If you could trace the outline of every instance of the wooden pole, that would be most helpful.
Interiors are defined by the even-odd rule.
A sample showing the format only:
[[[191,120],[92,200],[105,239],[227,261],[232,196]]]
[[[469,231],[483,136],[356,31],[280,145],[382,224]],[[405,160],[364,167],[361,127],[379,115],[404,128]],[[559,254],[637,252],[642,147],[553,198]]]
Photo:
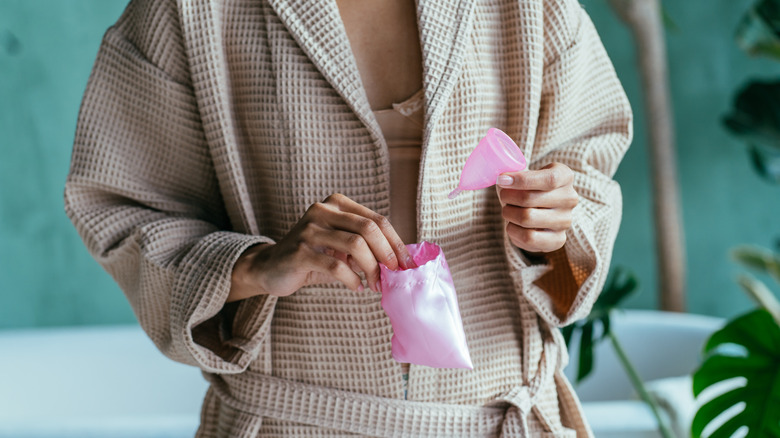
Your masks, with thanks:
[[[633,33],[635,40],[644,96],[645,114],[649,136],[649,148],[654,200],[654,211],[660,304],[662,310],[683,312],[686,308],[685,291],[685,251],[680,209],[679,190],[674,140],[673,113],[671,102],[662,13],[659,0],[609,0],[612,7]]]

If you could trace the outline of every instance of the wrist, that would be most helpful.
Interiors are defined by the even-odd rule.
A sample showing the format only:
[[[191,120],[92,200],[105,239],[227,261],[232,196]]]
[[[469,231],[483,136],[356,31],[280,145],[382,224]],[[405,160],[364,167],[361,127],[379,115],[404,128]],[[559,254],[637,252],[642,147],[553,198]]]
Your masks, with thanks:
[[[259,268],[269,249],[275,245],[264,243],[249,247],[241,254],[234,265],[231,276],[231,286],[227,302],[231,302],[246,299],[257,295],[268,294],[263,281],[263,270]]]

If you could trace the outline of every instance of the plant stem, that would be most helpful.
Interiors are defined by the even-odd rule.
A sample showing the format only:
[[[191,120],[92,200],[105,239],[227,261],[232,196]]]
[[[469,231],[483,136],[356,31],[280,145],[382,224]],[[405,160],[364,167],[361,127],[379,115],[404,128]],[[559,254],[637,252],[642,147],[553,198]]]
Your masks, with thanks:
[[[658,424],[659,430],[664,438],[675,438],[675,436],[660,414],[658,406],[648,393],[643,383],[636,370],[631,363],[616,336],[610,331],[608,335],[615,351],[633,386],[644,402],[647,403],[655,417]]]

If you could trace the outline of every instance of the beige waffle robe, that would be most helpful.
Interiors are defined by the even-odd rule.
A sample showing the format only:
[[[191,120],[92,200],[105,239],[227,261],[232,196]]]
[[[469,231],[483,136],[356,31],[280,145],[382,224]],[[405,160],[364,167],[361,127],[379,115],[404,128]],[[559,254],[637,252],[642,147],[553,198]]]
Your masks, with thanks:
[[[604,282],[621,213],[621,192],[612,177],[632,136],[630,107],[590,20],[575,0],[418,0],[418,21],[423,59],[424,125],[416,205],[418,240],[434,241],[443,248],[453,275],[474,371],[410,366],[408,403],[403,401],[402,369],[391,357],[391,326],[381,307],[379,293],[354,293],[337,283],[307,287],[288,297],[257,296],[224,309],[234,262],[248,246],[282,238],[310,205],[337,191],[384,215],[390,212],[388,147],[367,99],[336,4],[330,0],[133,0],[117,23],[105,35],[83,101],[65,193],[66,210],[91,253],[122,287],[142,327],[163,353],[174,360],[201,368],[212,384],[204,403],[200,437],[403,435],[470,436],[485,428],[507,436],[590,436],[578,402],[560,370],[568,360],[557,328],[587,315]],[[532,263],[508,241],[493,187],[447,199],[470,152],[490,126],[498,127],[515,139],[535,169],[557,160],[573,169],[580,199],[564,249]],[[497,424],[461,424],[458,416],[485,407],[506,417]],[[287,382],[315,385],[301,387],[320,398],[279,390]]]

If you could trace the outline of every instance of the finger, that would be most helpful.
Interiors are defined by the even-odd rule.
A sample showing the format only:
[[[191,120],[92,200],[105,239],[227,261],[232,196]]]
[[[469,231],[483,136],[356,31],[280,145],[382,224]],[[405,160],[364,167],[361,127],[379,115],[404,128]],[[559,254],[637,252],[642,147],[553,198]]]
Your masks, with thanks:
[[[309,217],[306,227],[301,233],[304,240],[315,241],[315,236],[319,231],[319,227],[331,230],[339,230],[361,235],[367,244],[375,260],[384,264],[392,269],[397,269],[398,263],[395,252],[377,224],[369,218],[352,213],[342,211],[340,206],[335,204],[336,195],[332,195],[322,203],[316,203],[311,206],[305,215]]]
[[[387,218],[356,202],[343,195],[335,194],[327,198],[325,203],[333,203],[343,212],[350,213],[368,220],[375,225],[362,221],[357,221],[359,229],[350,228],[346,230],[361,234],[366,240],[379,261],[395,271],[399,266],[405,269],[414,266],[414,262],[408,252],[406,246],[392,226]],[[387,254],[385,242],[393,252]],[[378,228],[379,234],[375,232]]]
[[[497,180],[497,184],[501,187],[522,190],[533,190],[550,191],[571,184],[574,176],[573,172],[569,167],[559,163],[553,163],[540,170],[529,170],[517,172],[508,172],[500,175]]]
[[[579,201],[578,195],[572,186],[565,187],[551,191],[527,190],[520,190],[503,188],[499,188],[498,195],[502,203],[512,205],[523,207],[540,208],[554,208],[571,209],[575,208]]]
[[[502,208],[502,216],[509,222],[524,228],[537,229],[556,231],[564,231],[570,228],[572,223],[571,210],[529,208],[507,205]]]
[[[559,249],[563,247],[566,241],[566,233],[562,231],[547,231],[536,229],[524,228],[510,222],[506,228],[507,234],[511,242],[517,247],[529,252],[536,253],[548,253]]]
[[[346,253],[329,248],[325,248],[324,251],[325,254],[332,256],[348,264],[351,269],[359,275],[363,271],[357,264],[353,258],[353,257]]]
[[[349,265],[351,269],[357,273],[361,272],[362,270],[355,260],[352,256],[347,254],[343,254],[343,260]]]
[[[354,272],[360,276],[363,271],[360,266],[356,263],[354,258],[349,254],[331,249],[327,249],[326,253],[346,263]],[[364,279],[361,277],[361,281]]]
[[[347,255],[352,259],[360,270],[366,274],[366,279],[374,290],[378,290],[377,285],[380,279],[380,270],[377,261],[365,239],[359,234],[339,230],[325,229],[315,225],[305,231],[303,237],[309,245],[316,247],[321,247],[330,248],[337,254],[344,254],[344,258],[336,257],[345,262],[349,266]]]
[[[312,271],[323,274],[343,283],[349,288],[360,293],[364,290],[360,277],[343,261],[337,258],[315,250],[311,249],[306,254],[307,264]]]

